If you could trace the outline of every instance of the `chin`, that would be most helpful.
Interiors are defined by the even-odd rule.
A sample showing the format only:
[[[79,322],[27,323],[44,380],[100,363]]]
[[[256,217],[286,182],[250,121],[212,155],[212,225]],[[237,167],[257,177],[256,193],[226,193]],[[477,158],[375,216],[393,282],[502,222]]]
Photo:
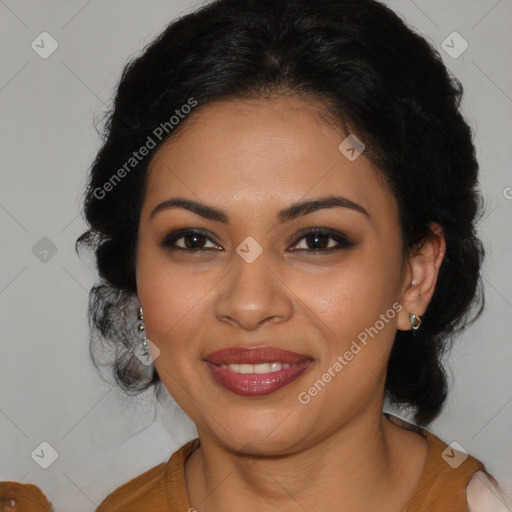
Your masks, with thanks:
[[[221,435],[215,435],[219,443],[229,450],[243,454],[258,456],[274,456],[292,453],[298,450],[300,446],[304,444],[303,431],[297,425],[297,432],[293,433],[288,430],[279,430],[278,423],[269,429],[257,428],[238,429],[233,435],[227,436],[226,430],[222,430]],[[274,433],[269,434],[274,428]]]

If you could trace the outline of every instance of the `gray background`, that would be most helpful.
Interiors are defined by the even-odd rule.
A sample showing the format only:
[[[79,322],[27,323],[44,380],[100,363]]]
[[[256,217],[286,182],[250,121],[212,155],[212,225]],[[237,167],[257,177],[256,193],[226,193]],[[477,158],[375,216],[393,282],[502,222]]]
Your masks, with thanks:
[[[56,511],[91,511],[116,486],[163,461],[184,442],[196,436],[193,424],[170,401],[162,407],[154,404],[149,394],[129,399],[100,379],[88,356],[87,292],[96,280],[91,256],[80,260],[74,252],[75,239],[85,228],[79,212],[87,171],[100,145],[92,120],[108,107],[123,65],[174,18],[200,5],[196,0],[107,1],[0,0],[1,57],[0,78],[0,160],[1,164],[0,219],[2,242],[0,276],[1,355],[0,362],[0,479],[38,484],[53,501]],[[487,304],[484,315],[461,339],[447,361],[455,380],[446,408],[430,429],[448,443],[455,441],[486,463],[488,468],[509,490],[512,486],[512,350],[510,324],[512,313],[512,214],[512,144],[512,81],[510,60],[512,0],[394,0],[387,3],[438,47],[447,65],[465,86],[464,112],[475,133],[487,212],[478,229],[489,253],[484,270]],[[42,59],[30,45],[44,30],[50,33],[60,46],[48,59]],[[58,452],[58,457],[48,469],[42,469],[30,455],[45,440]],[[440,45],[455,30],[470,44],[467,50],[457,58],[450,57]],[[57,252],[41,252],[51,244]]]

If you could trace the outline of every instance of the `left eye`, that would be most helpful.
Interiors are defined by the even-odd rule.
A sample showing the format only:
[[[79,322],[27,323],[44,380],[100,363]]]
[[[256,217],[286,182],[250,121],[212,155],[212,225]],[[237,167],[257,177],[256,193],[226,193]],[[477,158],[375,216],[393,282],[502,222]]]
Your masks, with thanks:
[[[330,231],[320,230],[311,230],[311,231],[304,233],[294,245],[292,250],[299,250],[327,252],[333,250],[352,247],[354,244],[347,240],[345,236],[340,233],[334,233]],[[301,242],[305,242],[306,246],[302,248],[297,248]]]

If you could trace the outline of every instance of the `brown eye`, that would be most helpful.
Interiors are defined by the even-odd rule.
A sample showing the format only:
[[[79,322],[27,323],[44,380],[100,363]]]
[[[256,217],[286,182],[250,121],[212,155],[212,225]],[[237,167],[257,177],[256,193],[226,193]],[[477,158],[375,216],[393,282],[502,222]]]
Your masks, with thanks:
[[[329,247],[329,241],[333,241],[333,239],[327,235],[320,233],[315,234],[310,234],[304,237],[304,239],[307,243],[308,247],[315,250],[318,249],[325,249]],[[334,246],[336,246],[336,242],[334,242]]]
[[[208,250],[219,247],[215,244],[205,231],[199,230],[184,229],[169,233],[162,241],[160,245],[164,248],[176,249],[193,252],[196,251]],[[205,246],[208,242],[212,243],[214,247],[209,247]]]
[[[355,243],[351,242],[341,233],[334,231],[323,229],[316,229],[314,230],[310,230],[302,234],[302,235],[294,245],[293,250],[313,252],[331,252],[331,251],[345,248],[349,248],[355,245]],[[304,247],[298,247],[300,242],[305,242]]]
[[[183,239],[185,248],[189,249],[193,249],[202,248],[205,244],[206,237],[201,234],[188,234],[190,235],[185,235],[178,240]]]

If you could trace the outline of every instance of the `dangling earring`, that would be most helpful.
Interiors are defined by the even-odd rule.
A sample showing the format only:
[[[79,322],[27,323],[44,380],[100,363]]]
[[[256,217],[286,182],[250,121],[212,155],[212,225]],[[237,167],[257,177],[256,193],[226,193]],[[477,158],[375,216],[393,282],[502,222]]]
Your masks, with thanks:
[[[145,327],[143,321],[143,315],[142,308],[143,307],[139,306],[138,315],[138,319],[140,322],[137,327],[139,333],[143,333],[143,338],[142,342],[143,346],[143,353],[144,357],[148,357],[150,355],[149,352],[146,335],[145,334]]]
[[[421,324],[421,319],[419,315],[409,313],[409,318],[413,332],[413,334],[418,330]]]

